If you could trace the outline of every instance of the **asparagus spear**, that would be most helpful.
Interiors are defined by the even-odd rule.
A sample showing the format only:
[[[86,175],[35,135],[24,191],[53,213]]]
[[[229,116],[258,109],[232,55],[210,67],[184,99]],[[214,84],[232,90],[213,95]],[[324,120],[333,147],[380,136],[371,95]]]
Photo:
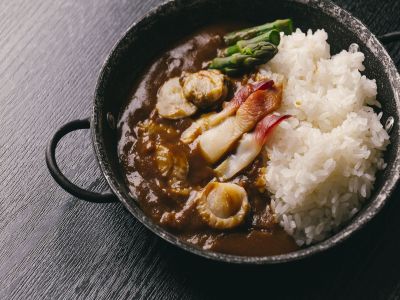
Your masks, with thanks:
[[[238,41],[243,40],[249,39],[275,29],[279,31],[283,31],[286,34],[291,34],[293,30],[293,25],[291,19],[285,19],[281,20],[277,20],[273,22],[257,26],[226,34],[224,37],[224,40],[227,45],[231,45]]]
[[[225,73],[229,75],[236,75],[241,72],[249,69],[257,65],[265,63],[274,57],[278,51],[277,47],[273,44],[268,42],[261,42],[254,44],[250,44],[243,48],[242,53],[234,53],[233,55],[226,57],[220,57],[214,58],[209,66],[210,69],[218,69]]]
[[[251,45],[257,44],[261,42],[269,42],[277,46],[279,45],[280,39],[280,35],[279,31],[278,31],[274,29],[274,30],[269,31],[253,38],[248,40],[242,40],[237,42],[236,44],[225,49],[223,53],[223,56],[227,56],[231,55],[235,53],[250,54],[245,51],[249,51],[247,47]]]

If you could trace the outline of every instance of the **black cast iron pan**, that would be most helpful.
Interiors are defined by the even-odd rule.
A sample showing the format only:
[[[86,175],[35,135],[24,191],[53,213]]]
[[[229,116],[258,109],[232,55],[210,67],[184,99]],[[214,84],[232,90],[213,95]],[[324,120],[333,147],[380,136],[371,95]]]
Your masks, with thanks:
[[[400,32],[387,34],[378,39],[358,20],[349,13],[332,3],[320,0],[249,0],[177,0],[167,2],[157,7],[132,26],[114,48],[103,66],[94,95],[93,113],[90,119],[78,120],[67,123],[58,130],[50,141],[46,151],[46,161],[51,174],[58,184],[71,194],[84,200],[98,203],[119,200],[136,218],[153,232],[169,242],[185,250],[204,257],[225,262],[247,264],[266,264],[288,262],[308,257],[328,249],[342,242],[372,219],[381,209],[394,190],[399,178],[400,168],[399,129],[400,101],[400,76],[390,57],[381,43],[393,42],[400,39]],[[373,194],[360,212],[340,231],[325,241],[288,254],[264,257],[249,257],[230,255],[206,251],[183,242],[162,228],[154,224],[142,211],[135,200],[130,196],[119,167],[117,152],[118,135],[115,124],[118,117],[125,106],[128,95],[136,79],[152,59],[169,45],[180,38],[192,32],[197,28],[221,20],[239,20],[255,23],[263,23],[269,20],[291,17],[297,26],[304,30],[324,28],[328,33],[332,54],[348,48],[350,44],[357,43],[365,55],[366,77],[376,79],[378,88],[378,97],[382,105],[383,121],[387,120],[391,115],[394,119],[394,125],[390,135],[391,143],[385,154],[385,160],[388,165],[386,169],[378,174]],[[101,170],[113,193],[101,194],[85,190],[76,186],[67,179],[58,168],[55,158],[55,151],[59,140],[68,133],[75,130],[90,128],[94,148]]]

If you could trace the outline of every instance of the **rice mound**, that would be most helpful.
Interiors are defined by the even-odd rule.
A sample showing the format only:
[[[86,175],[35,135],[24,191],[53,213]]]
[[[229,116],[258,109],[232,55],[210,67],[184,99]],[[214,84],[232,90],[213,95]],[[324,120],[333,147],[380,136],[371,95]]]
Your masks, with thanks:
[[[363,63],[364,57],[355,44],[351,45],[349,51],[343,51],[331,57],[327,33],[323,30],[303,32],[298,29],[289,36],[282,36],[278,54],[268,63],[260,67],[258,76],[271,78],[284,84],[283,103],[277,113],[290,114],[294,117],[282,123],[276,130],[266,146],[265,152],[268,158],[266,176],[267,188],[273,193],[271,205],[281,225],[295,240],[298,245],[310,244],[324,239],[357,213],[365,200],[370,196],[377,170],[385,168],[383,153],[389,142],[389,136],[380,122],[381,114],[377,115],[369,105],[381,106],[376,99],[377,89],[375,80],[371,80],[360,74],[364,69]]]

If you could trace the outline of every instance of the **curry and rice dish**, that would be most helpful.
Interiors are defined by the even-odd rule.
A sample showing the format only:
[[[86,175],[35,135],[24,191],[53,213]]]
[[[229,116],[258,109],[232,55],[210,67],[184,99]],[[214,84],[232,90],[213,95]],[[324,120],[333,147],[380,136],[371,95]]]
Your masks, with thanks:
[[[185,241],[211,251],[240,255],[263,256],[287,253],[325,239],[339,229],[358,212],[371,193],[377,170],[385,168],[383,153],[389,142],[389,136],[380,122],[381,114],[377,114],[372,107],[379,111],[376,82],[362,75],[364,56],[355,44],[331,57],[327,34],[323,29],[304,33],[299,29],[294,30],[290,18],[249,28],[232,24],[219,24],[206,27],[176,44],[156,59],[144,73],[133,89],[130,100],[118,123],[120,135],[118,154],[130,193],[143,210],[153,221]]]

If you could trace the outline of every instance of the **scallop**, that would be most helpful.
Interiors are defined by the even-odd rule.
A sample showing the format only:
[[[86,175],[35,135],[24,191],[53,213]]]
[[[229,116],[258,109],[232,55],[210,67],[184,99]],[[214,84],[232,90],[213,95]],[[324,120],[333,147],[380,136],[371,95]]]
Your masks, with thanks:
[[[236,227],[242,224],[245,220],[245,218],[248,213],[250,208],[246,192],[243,187],[236,184],[230,183],[210,182],[201,193],[197,203],[197,209],[203,221],[211,227],[218,229],[228,229]]]
[[[182,153],[174,151],[174,153],[168,146],[157,144],[156,147],[155,159],[157,167],[160,173],[164,177],[168,177],[174,182],[185,179],[187,175],[189,168],[187,157]]]
[[[190,116],[196,112],[197,108],[194,104],[188,101],[183,94],[182,88],[178,77],[175,77],[168,80],[162,85],[157,94],[157,101],[156,108],[159,114],[163,117],[170,119],[177,119],[184,118]]]
[[[189,166],[188,161],[186,155],[185,155],[181,153],[174,153],[173,158],[173,167],[171,177],[180,180],[186,179],[189,169]]]
[[[181,82],[184,96],[187,100],[191,101],[194,104],[199,107],[205,107],[210,106],[222,100],[226,97],[228,89],[227,89],[225,76],[218,70],[202,70],[195,73],[184,73],[181,78]]]
[[[162,176],[164,177],[168,176],[173,168],[174,160],[173,162],[173,157],[169,149],[165,146],[161,145],[157,145],[156,148],[156,154],[155,152],[156,158],[156,164],[159,171]]]

